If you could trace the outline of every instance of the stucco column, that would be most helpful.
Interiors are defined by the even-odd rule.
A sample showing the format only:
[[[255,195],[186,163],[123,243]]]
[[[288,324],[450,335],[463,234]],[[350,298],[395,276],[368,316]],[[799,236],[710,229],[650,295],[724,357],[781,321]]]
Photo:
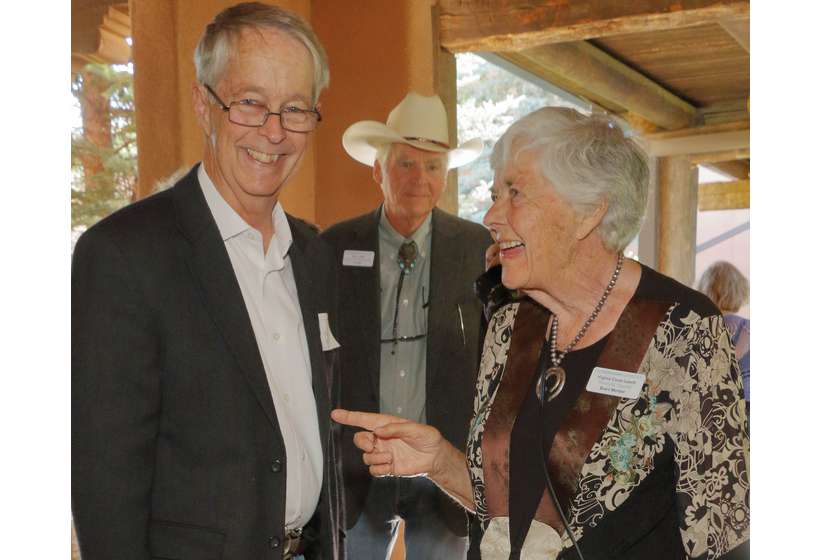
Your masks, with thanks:
[[[657,166],[657,220],[657,256],[657,270],[687,285],[692,285],[694,279],[696,235],[698,174],[696,166],[692,166],[687,156],[658,157]]]
[[[132,57],[134,69],[134,96],[135,100],[139,179],[137,189],[137,199],[149,195],[158,180],[171,174],[181,165],[180,157],[179,126],[180,122],[175,17],[175,1],[130,0],[130,12],[132,31]]]

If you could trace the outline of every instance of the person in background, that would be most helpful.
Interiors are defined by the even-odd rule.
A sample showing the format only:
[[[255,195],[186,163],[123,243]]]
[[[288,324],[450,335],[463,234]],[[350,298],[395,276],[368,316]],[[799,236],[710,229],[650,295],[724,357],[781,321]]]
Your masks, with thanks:
[[[333,411],[335,421],[366,429],[353,438],[373,476],[426,476],[476,515],[470,529],[470,560],[569,560],[663,560],[727,558],[749,546],[748,430],[737,362],[720,310],[704,295],[624,256],[623,250],[640,229],[646,207],[649,175],[644,153],[613,123],[599,115],[585,116],[571,109],[551,107],[538,110],[515,122],[496,143],[490,160],[494,170],[493,204],[483,220],[497,241],[489,253],[490,264],[499,259],[503,285],[520,296],[496,308],[487,328],[465,454],[433,427],[394,416],[347,410]]]
[[[391,112],[386,123],[363,121],[351,125],[343,136],[343,146],[350,156],[373,169],[373,176],[385,199],[374,211],[330,227],[321,236],[334,247],[340,278],[341,399],[344,407],[390,414],[434,425],[463,451],[480,348],[481,304],[472,291],[473,281],[484,269],[484,252],[492,241],[486,228],[435,208],[445,188],[449,169],[465,165],[479,156],[483,146],[480,138],[450,147],[445,107],[438,96],[424,96],[411,92]],[[426,478],[372,480],[357,454],[350,431],[343,439],[348,556],[360,560],[388,558],[397,537],[399,519],[405,519],[405,543],[408,560],[456,560],[465,556],[467,520],[464,510]]]
[[[718,307],[723,315],[726,326],[730,333],[740,367],[742,377],[744,396],[748,413],[750,405],[750,320],[736,314],[740,308],[749,301],[749,282],[735,266],[725,261],[718,261],[710,266],[702,275],[698,289],[709,297]]]
[[[341,509],[337,449],[329,421],[338,349],[331,328],[335,319],[333,255],[312,226],[285,213],[278,199],[303,159],[311,133],[319,123],[319,95],[329,81],[325,52],[310,27],[295,14],[270,5],[245,2],[223,10],[206,28],[195,51],[196,81],[192,86],[193,105],[204,140],[203,159],[172,187],[122,209],[89,229],[76,244],[72,270],[72,508],[82,560],[224,559],[335,559],[341,557]]]

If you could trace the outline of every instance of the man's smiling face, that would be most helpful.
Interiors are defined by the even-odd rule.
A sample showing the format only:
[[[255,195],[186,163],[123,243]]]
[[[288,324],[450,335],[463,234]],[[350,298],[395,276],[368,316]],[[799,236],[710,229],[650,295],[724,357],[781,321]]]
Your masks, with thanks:
[[[248,127],[230,123],[228,116],[203,87],[199,86],[199,94],[195,96],[195,107],[200,124],[207,135],[204,161],[205,169],[225,199],[233,206],[258,205],[260,196],[277,200],[282,188],[297,168],[307,148],[308,134],[283,130],[278,116],[270,115],[263,127]],[[265,28],[244,30],[234,46],[233,54],[217,84],[209,84],[226,105],[235,102],[262,104],[275,113],[289,106],[312,110],[313,74],[313,61],[306,47],[296,39],[278,30]]]

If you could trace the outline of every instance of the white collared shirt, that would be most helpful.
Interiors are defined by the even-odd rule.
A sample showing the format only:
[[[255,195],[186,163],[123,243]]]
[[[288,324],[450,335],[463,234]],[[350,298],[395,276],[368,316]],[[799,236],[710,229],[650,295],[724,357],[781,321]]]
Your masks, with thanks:
[[[313,515],[320,496],[323,472],[323,460],[308,348],[292,267],[288,251],[292,242],[292,234],[285,214],[278,201],[272,213],[274,232],[265,255],[261,233],[248,225],[222,197],[205,171],[204,165],[199,165],[198,180],[224,242],[242,293],[265,370],[286,452],[286,529],[303,527]]]

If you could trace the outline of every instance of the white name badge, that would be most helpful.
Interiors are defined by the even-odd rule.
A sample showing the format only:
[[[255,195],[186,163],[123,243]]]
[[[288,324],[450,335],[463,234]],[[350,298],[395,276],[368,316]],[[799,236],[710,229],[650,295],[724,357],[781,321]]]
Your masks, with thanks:
[[[345,250],[343,254],[343,266],[364,267],[372,267],[374,262],[375,255],[374,251]]]
[[[645,381],[646,376],[643,374],[605,368],[599,367],[595,367],[592,373],[586,388],[587,391],[622,398],[634,399],[638,397]]]
[[[340,347],[340,345],[333,335],[329,325],[328,313],[319,313],[318,316],[320,328],[320,338],[323,351],[329,351]]]

